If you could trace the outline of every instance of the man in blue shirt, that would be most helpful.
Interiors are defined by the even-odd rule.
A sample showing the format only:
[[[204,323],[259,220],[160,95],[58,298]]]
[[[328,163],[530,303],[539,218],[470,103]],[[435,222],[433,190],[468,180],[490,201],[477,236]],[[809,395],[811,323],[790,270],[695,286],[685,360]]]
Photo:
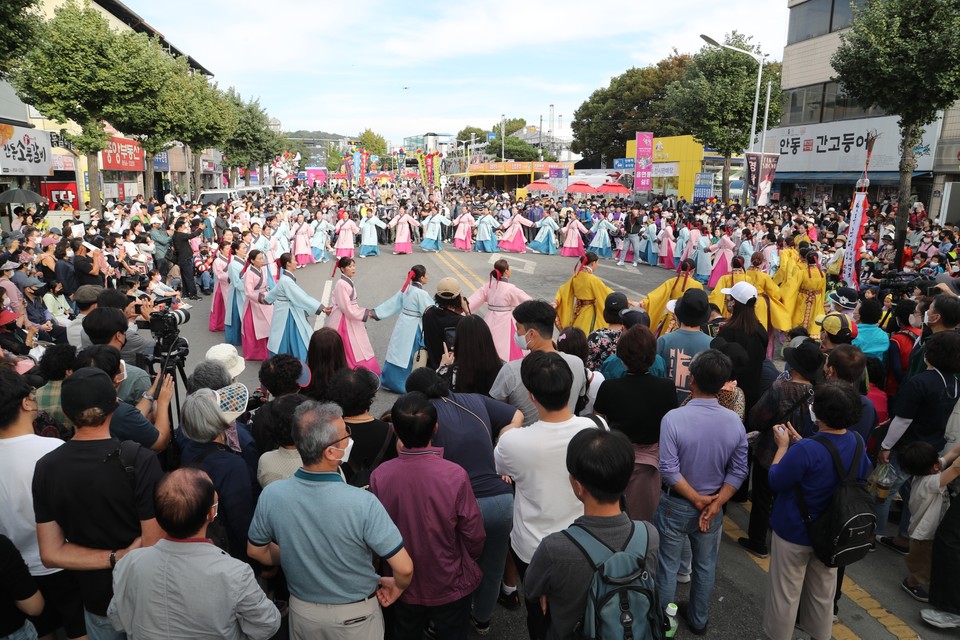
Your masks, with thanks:
[[[304,465],[293,477],[271,483],[261,495],[249,531],[248,554],[250,558],[267,565],[282,565],[291,594],[289,605],[291,638],[355,638],[359,640],[383,637],[384,625],[380,605],[390,606],[411,582],[414,567],[399,531],[380,502],[370,492],[347,485],[338,471],[340,464],[347,461],[353,444],[350,431],[343,420],[340,406],[309,401],[299,406],[294,414],[293,439]],[[373,564],[373,555],[381,558],[389,565],[393,575],[380,577]]]
[[[716,395],[732,375],[732,362],[725,354],[710,348],[695,356],[689,366],[690,402],[667,413],[661,423],[659,468],[665,487],[653,522],[661,537],[658,555],[657,589],[662,603],[674,602],[684,540],[689,539],[693,555],[691,600],[683,614],[694,635],[705,635],[708,621],[708,608],[715,580],[717,556],[722,532],[722,507],[736,492],[747,476],[747,441],[742,422],[737,414],[719,405]]]
[[[712,338],[699,328],[708,320],[710,313],[709,301],[706,293],[701,289],[688,289],[680,299],[667,303],[667,309],[674,314],[680,328],[665,335],[660,336],[657,343],[657,352],[666,365],[666,377],[672,379],[677,389],[678,402],[683,402],[690,393],[690,385],[689,366],[693,358],[699,353],[709,348]]]

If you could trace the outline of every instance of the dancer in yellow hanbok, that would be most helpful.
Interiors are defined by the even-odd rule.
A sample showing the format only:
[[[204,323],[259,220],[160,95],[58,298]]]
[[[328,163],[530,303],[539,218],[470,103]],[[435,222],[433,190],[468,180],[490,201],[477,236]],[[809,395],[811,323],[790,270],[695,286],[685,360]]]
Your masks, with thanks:
[[[694,259],[688,258],[681,262],[677,276],[666,281],[649,293],[647,297],[639,304],[648,312],[651,322],[651,329],[657,337],[669,332],[674,325],[672,321],[673,315],[667,309],[667,302],[680,298],[687,289],[703,289],[703,285],[695,279],[696,265]]]
[[[811,337],[818,337],[820,333],[820,327],[813,320],[818,316],[824,313],[824,304],[826,289],[826,278],[818,262],[819,255],[811,250],[806,256],[806,265],[800,272],[799,288],[795,307],[792,314],[792,325],[806,327]]]
[[[602,316],[606,297],[614,291],[593,273],[599,259],[596,253],[588,251],[579,259],[573,276],[557,290],[555,305],[557,312],[556,326],[561,331],[567,327],[572,326],[582,329],[587,336],[596,329],[608,327]]]
[[[713,289],[708,298],[710,303],[716,304],[725,318],[729,318],[731,313],[726,304],[726,295],[722,293],[722,289],[727,288],[732,288],[736,283],[749,280],[746,275],[743,258],[740,256],[736,256],[731,259],[731,271],[718,279],[716,285]]]
[[[783,299],[780,287],[774,283],[773,278],[762,270],[763,258],[762,254],[756,253],[752,256],[750,268],[746,272],[747,280],[753,284],[758,290],[758,297],[755,309],[759,320],[771,335],[770,327],[785,332],[794,327],[791,325],[792,313]]]

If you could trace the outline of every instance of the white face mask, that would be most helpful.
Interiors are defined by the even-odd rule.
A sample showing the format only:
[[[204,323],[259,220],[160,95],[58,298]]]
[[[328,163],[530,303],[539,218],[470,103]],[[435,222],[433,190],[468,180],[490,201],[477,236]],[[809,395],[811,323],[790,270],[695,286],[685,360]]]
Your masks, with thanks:
[[[517,346],[522,350],[528,350],[528,343],[526,338],[526,334],[515,334],[514,339]]]
[[[344,452],[343,456],[340,461],[341,464],[348,462],[352,449],[354,445],[354,440],[351,438],[349,438],[347,446],[344,448],[332,447],[336,449]]]
[[[909,320],[911,327],[916,328],[921,328],[923,324],[920,317],[915,314],[911,314]]]
[[[929,317],[929,311],[925,311],[924,313],[923,320],[923,324],[929,325],[930,322]]]
[[[121,360],[120,364],[119,381],[121,383],[126,380],[127,376],[127,372],[125,362]]]

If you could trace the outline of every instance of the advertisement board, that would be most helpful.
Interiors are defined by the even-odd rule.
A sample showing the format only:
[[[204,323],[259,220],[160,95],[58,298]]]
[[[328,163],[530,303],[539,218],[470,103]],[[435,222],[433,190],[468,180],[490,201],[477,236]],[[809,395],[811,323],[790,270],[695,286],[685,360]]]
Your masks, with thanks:
[[[45,131],[0,124],[0,174],[7,175],[40,176],[49,176],[52,172],[52,154],[49,134]]]

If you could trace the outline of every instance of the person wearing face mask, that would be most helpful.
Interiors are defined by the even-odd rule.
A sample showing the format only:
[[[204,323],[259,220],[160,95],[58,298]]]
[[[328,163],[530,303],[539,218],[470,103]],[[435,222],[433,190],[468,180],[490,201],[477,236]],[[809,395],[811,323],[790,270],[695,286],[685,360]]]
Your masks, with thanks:
[[[885,390],[890,398],[894,397],[909,368],[910,355],[914,346],[921,336],[922,316],[918,309],[917,302],[908,298],[903,298],[895,304],[893,311],[892,332],[890,336],[890,345],[886,360],[887,377]]]
[[[369,492],[345,483],[339,471],[341,463],[349,459],[353,439],[337,404],[309,401],[300,405],[294,413],[293,440],[304,464],[291,479],[271,483],[261,494],[248,533],[247,552],[250,558],[267,565],[282,566],[290,590],[289,613],[290,633],[293,638],[336,638],[364,640],[383,637],[384,625],[381,607],[393,604],[411,583],[414,568],[400,532],[381,503]],[[392,576],[379,576],[370,560],[372,555],[381,558],[392,570]]]
[[[922,333],[910,353],[908,370],[905,378],[909,378],[925,370],[926,366],[924,361],[926,349],[926,341],[935,334],[946,331],[951,331],[955,332],[960,324],[960,299],[950,294],[938,294],[929,304],[928,308],[923,312]]]

